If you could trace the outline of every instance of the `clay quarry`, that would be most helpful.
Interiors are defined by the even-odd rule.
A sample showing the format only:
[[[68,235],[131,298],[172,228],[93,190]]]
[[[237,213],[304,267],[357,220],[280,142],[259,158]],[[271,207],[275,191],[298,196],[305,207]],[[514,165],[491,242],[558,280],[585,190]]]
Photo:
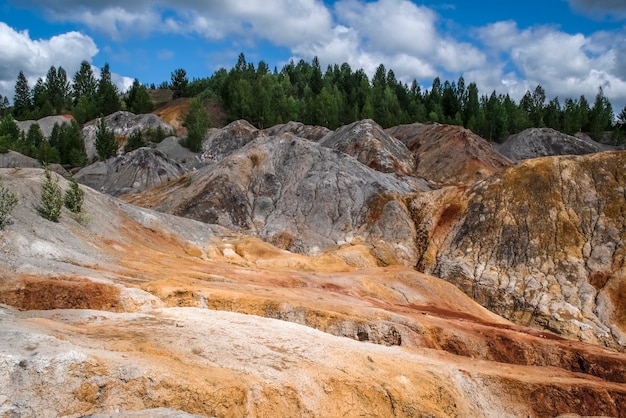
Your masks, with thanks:
[[[294,122],[261,130],[241,120],[207,131],[201,153],[191,153],[179,144],[180,116],[161,108],[152,115],[135,115],[123,111],[105,118],[121,143],[131,130],[163,126],[175,134],[161,142],[93,164],[73,173],[85,195],[80,218],[63,208],[59,222],[49,222],[37,212],[44,170],[35,162],[10,152],[1,156],[0,181],[19,199],[0,235],[0,417],[625,417],[626,413],[626,153],[555,132],[525,131],[510,140],[533,144],[524,150],[512,143],[498,148],[465,128],[439,124],[413,124],[384,129],[367,119],[333,130]],[[88,154],[94,155],[93,125],[82,128]],[[52,170],[64,191],[71,185],[61,166]]]

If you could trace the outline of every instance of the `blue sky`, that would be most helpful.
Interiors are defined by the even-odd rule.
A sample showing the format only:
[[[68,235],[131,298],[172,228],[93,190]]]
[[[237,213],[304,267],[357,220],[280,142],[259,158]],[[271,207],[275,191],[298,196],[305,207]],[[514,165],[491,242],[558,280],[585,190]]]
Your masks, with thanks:
[[[90,62],[96,71],[108,62],[115,80],[122,90],[136,78],[143,83],[159,83],[170,80],[171,73],[178,68],[185,69],[190,79],[209,76],[220,67],[231,68],[242,51],[249,62],[265,61],[272,68],[280,68],[290,60],[319,58],[323,69],[329,64],[348,62],[353,69],[363,68],[371,77],[379,63],[394,71],[396,77],[408,83],[415,79],[426,89],[437,76],[444,80],[456,80],[462,75],[467,83],[476,81],[482,94],[507,93],[516,101],[538,84],[543,85],[549,99],[585,96],[592,102],[600,85],[618,113],[626,104],[626,0],[530,0],[522,1],[474,0],[420,1],[398,0],[270,0],[158,0],[102,0],[95,2],[72,0],[1,0],[0,6],[0,94],[12,99],[17,75],[22,69],[33,86],[38,77],[44,77],[50,66],[62,66],[71,78],[83,60]]]

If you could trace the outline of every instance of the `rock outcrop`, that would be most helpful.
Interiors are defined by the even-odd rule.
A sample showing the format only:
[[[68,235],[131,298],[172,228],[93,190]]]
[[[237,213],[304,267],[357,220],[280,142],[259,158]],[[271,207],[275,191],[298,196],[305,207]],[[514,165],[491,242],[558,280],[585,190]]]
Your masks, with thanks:
[[[412,175],[415,170],[415,160],[405,145],[397,139],[389,135],[377,124],[372,120],[366,119],[342,127],[322,138],[319,143],[323,146],[343,152],[354,157],[363,164],[378,171],[389,173],[397,173],[403,175]]]
[[[485,307],[516,322],[552,330],[558,333],[622,350],[626,349],[626,298],[626,191],[626,151],[599,153],[581,157],[547,157],[527,160],[474,185],[466,191],[452,188],[417,197],[410,205],[417,227],[418,245],[421,249],[418,269],[449,280]]]
[[[244,120],[237,120],[220,129],[216,128],[210,129],[203,140],[203,153],[207,159],[216,162],[220,161],[231,154],[235,152],[256,138],[264,134],[248,122]]]
[[[35,210],[43,173],[41,169],[1,169],[4,184],[18,195],[23,207],[0,235],[0,414],[25,417],[88,416],[250,416],[448,416],[481,417],[554,416],[572,413],[587,416],[621,416],[626,409],[626,355],[597,346],[566,340],[549,332],[514,325],[481,307],[451,284],[405,267],[353,267],[338,255],[363,250],[362,246],[345,244],[316,258],[294,254],[220,227],[135,207],[85,187],[85,220],[81,224],[64,209],[59,223],[45,221]],[[69,184],[60,178],[62,189]]]
[[[430,186],[419,179],[378,172],[367,167],[348,155],[289,134],[276,137],[260,137],[216,164],[201,169],[176,182],[128,199],[135,204],[209,223],[215,223],[260,237],[282,248],[305,254],[313,254],[329,247],[354,240],[367,241],[380,246],[380,257],[388,262],[414,265],[416,260],[414,249],[414,227],[403,201],[405,194],[428,190]]]
[[[512,165],[512,161],[502,155],[491,146],[487,141],[461,126],[416,123],[408,125],[402,125],[385,130],[388,134],[398,139],[410,150],[416,161],[416,168],[414,175],[428,180],[441,186],[458,185],[470,185]]]
[[[165,133],[172,133],[175,131],[174,127],[166,123],[157,116],[153,114],[142,114],[136,115],[130,112],[123,111],[119,111],[105,117],[105,126],[114,133],[121,148],[129,136],[134,132],[140,130],[144,135],[151,131],[160,128]],[[95,142],[99,118],[84,125],[82,129],[82,134],[84,138],[87,158],[91,160],[98,155],[95,146]]]
[[[78,171],[75,176],[76,181],[100,191],[115,196],[130,193],[137,193],[183,176],[188,171],[175,161],[169,159],[166,155],[155,149],[146,146],[120,156],[97,162]]]
[[[289,123],[276,125],[263,131],[266,136],[279,136],[285,133],[290,133],[296,136],[317,142],[326,135],[332,132],[331,130],[325,127],[317,125],[306,125],[300,122],[290,121]]]
[[[581,155],[609,150],[613,148],[612,147],[598,143],[587,137],[578,137],[565,134],[550,128],[529,128],[517,134],[512,135],[502,144],[497,148],[501,153],[514,161],[518,161],[545,156],[576,155]]]
[[[0,154],[0,168],[17,168],[21,167],[26,168],[38,168],[42,167],[41,163],[36,159],[29,157],[17,152],[9,150],[9,151]]]

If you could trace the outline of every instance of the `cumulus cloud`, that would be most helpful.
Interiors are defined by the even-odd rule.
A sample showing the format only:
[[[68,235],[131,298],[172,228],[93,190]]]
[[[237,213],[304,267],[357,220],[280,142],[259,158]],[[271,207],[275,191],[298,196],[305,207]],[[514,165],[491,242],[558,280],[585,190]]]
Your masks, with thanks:
[[[31,39],[29,32],[25,31],[19,32],[0,21],[0,48],[3,52],[0,64],[0,94],[13,100],[15,83],[20,70],[24,73],[32,87],[39,76],[44,78],[51,65],[57,67],[62,66],[70,77],[78,70],[83,60],[90,61],[99,52],[95,43],[89,36],[76,32],[70,32],[52,37],[48,39]]]
[[[210,2],[195,0],[169,0],[153,1],[141,0],[130,2],[123,0],[106,0],[87,4],[83,1],[73,0],[25,0],[25,5],[45,11],[49,18],[59,21],[81,23],[108,36],[113,40],[126,39],[132,36],[147,36],[153,33],[164,32],[183,34],[196,34],[211,40],[219,40],[232,35],[252,38],[262,38],[279,45],[287,46],[326,36],[332,28],[332,15],[321,0],[219,0]]]
[[[518,101],[524,91],[533,89],[537,84],[541,84],[550,97],[560,96],[561,100],[567,97],[576,97],[584,95],[592,99],[600,86],[611,100],[622,106],[626,103],[626,84],[624,80],[625,63],[619,60],[623,50],[626,33],[607,33],[601,32],[588,36],[564,33],[555,27],[543,26],[520,30],[513,21],[490,24],[477,31],[478,37],[491,52],[495,62],[499,61],[513,68],[514,72],[504,74],[504,65],[498,73],[491,72],[491,80],[483,78],[483,82],[502,92],[502,86],[515,93]]]

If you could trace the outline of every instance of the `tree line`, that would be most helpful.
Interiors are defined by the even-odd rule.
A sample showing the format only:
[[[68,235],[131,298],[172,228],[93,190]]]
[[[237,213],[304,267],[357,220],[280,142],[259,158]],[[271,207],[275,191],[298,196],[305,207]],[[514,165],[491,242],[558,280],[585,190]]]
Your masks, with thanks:
[[[45,79],[39,78],[31,89],[22,70],[17,76],[13,106],[9,106],[9,98],[0,96],[0,152],[5,152],[10,149],[47,163],[58,163],[70,166],[82,166],[88,162],[80,126],[86,122],[125,109],[137,114],[149,112],[154,108],[147,88],[136,80],[123,97],[112,80],[109,64],[105,64],[100,73],[100,78],[96,78],[89,63],[84,60],[70,83],[63,67],[50,67]],[[44,136],[38,124],[31,124],[27,132],[21,132],[15,121],[26,120],[35,120],[48,116],[70,114],[67,123],[55,124],[49,137]],[[97,139],[103,137],[107,138],[108,143],[97,150],[100,158],[105,159],[115,154],[117,150],[115,139],[112,132],[100,131]],[[131,146],[138,147],[142,145],[141,132],[133,138]],[[156,133],[161,140],[164,133]]]
[[[620,113],[616,122],[611,104],[600,86],[595,99],[590,103],[583,94],[578,98],[566,98],[562,104],[557,96],[549,101],[541,84],[529,92],[517,103],[507,94],[499,94],[495,91],[488,95],[480,94],[475,82],[467,84],[462,76],[456,81],[443,81],[437,76],[429,89],[422,88],[417,81],[407,84],[397,79],[393,71],[380,63],[371,81],[362,69],[353,70],[348,63],[329,65],[323,72],[316,56],[311,63],[300,60],[297,64],[292,61],[278,71],[276,67],[272,72],[264,61],[254,64],[246,61],[244,54],[240,54],[236,65],[230,71],[222,68],[209,77],[181,82],[184,70],[180,69],[172,73],[172,88],[177,89],[179,95],[219,99],[224,105],[230,120],[245,119],[261,129],[293,120],[313,125],[322,125],[332,129],[362,119],[371,118],[384,127],[417,122],[433,122],[462,125],[490,141],[500,142],[510,135],[531,127],[549,127],[572,135],[579,132],[587,132],[593,139],[602,140],[610,131],[614,141],[623,141],[626,124],[626,108]]]
[[[467,84],[463,77],[453,81],[434,79],[430,88],[425,90],[415,79],[409,85],[397,79],[393,71],[380,64],[371,80],[362,69],[353,70],[348,63],[329,65],[323,72],[317,57],[310,61],[288,62],[280,71],[275,67],[272,71],[263,60],[256,65],[247,61],[243,52],[234,67],[229,70],[221,68],[208,77],[188,80],[185,69],[180,68],[171,72],[171,79],[158,86],[146,86],[135,79],[131,88],[122,95],[112,81],[109,64],[105,64],[96,79],[90,64],[84,60],[70,82],[63,67],[51,67],[44,80],[40,77],[31,89],[22,71],[17,77],[13,106],[9,106],[8,98],[0,96],[0,150],[12,149],[45,161],[77,166],[87,162],[79,127],[84,123],[124,109],[137,114],[149,112],[154,108],[149,91],[159,88],[171,89],[174,98],[191,96],[193,100],[185,125],[190,134],[182,143],[194,151],[200,150],[204,133],[210,124],[202,103],[209,99],[221,102],[230,120],[245,119],[261,129],[294,120],[311,125],[322,125],[331,129],[363,119],[372,119],[384,127],[417,122],[434,122],[461,125],[491,141],[501,142],[508,136],[530,127],[549,127],[570,134],[585,132],[594,139],[607,141],[607,132],[614,143],[623,143],[626,132],[626,107],[615,118],[611,104],[600,87],[592,103],[582,95],[578,98],[566,98],[562,104],[558,97],[547,100],[546,93],[541,85],[526,93],[517,104],[508,94],[480,94],[475,82]],[[73,121],[56,128],[47,142],[35,124],[25,133],[19,133],[14,120],[38,119],[48,115],[72,114]],[[133,149],[145,143],[145,138],[133,137],[127,149]],[[104,154],[110,156],[111,144]]]

